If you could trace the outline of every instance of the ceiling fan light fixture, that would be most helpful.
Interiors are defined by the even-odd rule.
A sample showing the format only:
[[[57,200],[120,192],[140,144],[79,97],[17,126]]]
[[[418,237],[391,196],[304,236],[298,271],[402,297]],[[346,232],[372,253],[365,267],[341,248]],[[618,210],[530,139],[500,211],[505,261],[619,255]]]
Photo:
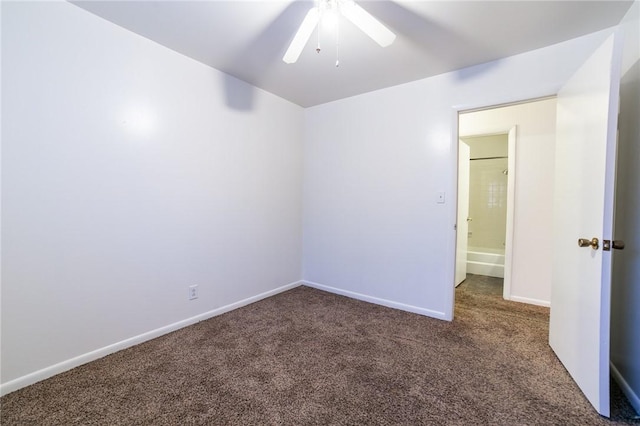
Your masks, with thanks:
[[[317,5],[310,9],[293,39],[282,60],[288,64],[296,62],[314,30],[321,21],[325,24],[325,19],[334,14],[337,22],[340,14],[351,22],[373,40],[382,47],[390,46],[397,36],[374,17],[352,0],[318,0]],[[319,52],[319,46],[317,50]]]
[[[338,25],[338,21],[340,17],[337,8],[328,8],[321,11],[320,21],[324,30],[333,31]]]

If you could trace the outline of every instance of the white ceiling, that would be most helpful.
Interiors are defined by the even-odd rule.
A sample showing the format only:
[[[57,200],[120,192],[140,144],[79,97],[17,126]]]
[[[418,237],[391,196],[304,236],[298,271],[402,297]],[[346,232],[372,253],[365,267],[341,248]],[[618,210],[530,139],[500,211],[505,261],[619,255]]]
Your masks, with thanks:
[[[302,106],[307,107],[467,67],[553,44],[616,25],[632,4],[632,0],[582,1],[425,1],[396,0],[358,1],[360,5],[398,35],[390,47],[382,48],[343,18],[340,24],[340,67],[336,68],[335,34],[321,34],[322,51],[319,55],[315,51],[317,37],[315,33],[296,64],[285,64],[281,59],[304,16],[314,2],[308,0],[216,1],[80,1],[73,4],[167,47]]]

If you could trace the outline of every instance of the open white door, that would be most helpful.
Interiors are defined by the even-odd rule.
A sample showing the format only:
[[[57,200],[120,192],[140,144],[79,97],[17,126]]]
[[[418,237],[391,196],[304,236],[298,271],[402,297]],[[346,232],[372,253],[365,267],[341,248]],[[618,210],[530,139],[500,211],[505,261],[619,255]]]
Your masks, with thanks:
[[[549,342],[552,348],[589,401],[602,416],[609,416],[609,348],[611,265],[611,251],[603,251],[603,239],[612,240],[613,225],[615,157],[621,58],[621,41],[615,33],[584,63],[559,92],[557,102],[557,125],[554,206],[554,240],[550,245],[554,252]],[[599,241],[598,245],[579,247],[578,238],[589,240],[596,237]]]
[[[456,287],[462,283],[466,278],[467,270],[468,232],[469,198],[470,160],[470,146],[459,140],[458,173],[458,199],[457,222],[456,264],[455,285]]]

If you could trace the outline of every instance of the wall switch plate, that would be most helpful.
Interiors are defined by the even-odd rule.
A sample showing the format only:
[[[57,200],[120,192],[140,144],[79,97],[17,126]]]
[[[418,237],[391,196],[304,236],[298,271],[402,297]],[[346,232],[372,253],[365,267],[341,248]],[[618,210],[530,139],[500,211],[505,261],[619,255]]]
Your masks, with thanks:
[[[198,297],[198,286],[196,285],[191,285],[193,286],[189,286],[189,300],[197,299]]]
[[[445,202],[445,192],[443,191],[439,191],[441,192],[437,192],[437,197],[436,199],[438,204],[444,204]]]

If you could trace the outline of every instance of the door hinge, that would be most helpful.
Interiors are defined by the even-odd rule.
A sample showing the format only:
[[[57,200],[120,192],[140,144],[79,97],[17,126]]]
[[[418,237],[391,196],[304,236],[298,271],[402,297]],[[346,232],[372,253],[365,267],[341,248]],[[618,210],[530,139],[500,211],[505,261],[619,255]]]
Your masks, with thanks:
[[[603,251],[609,251],[612,249],[611,248],[619,250],[623,250],[625,248],[625,244],[624,241],[620,240],[614,240],[613,242],[610,240],[603,240]]]

